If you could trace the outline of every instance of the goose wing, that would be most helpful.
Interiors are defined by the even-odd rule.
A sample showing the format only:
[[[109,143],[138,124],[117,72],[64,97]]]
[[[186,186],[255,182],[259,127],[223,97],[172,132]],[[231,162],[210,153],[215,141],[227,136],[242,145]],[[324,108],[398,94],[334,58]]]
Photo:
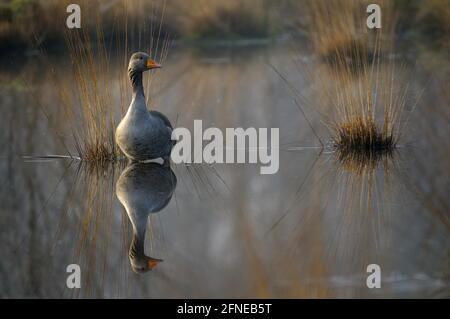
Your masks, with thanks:
[[[150,114],[153,116],[157,117],[163,121],[166,126],[173,130],[173,128],[168,118],[163,114],[157,111],[150,111]]]
[[[173,129],[172,125],[167,117],[163,114],[157,111],[149,111],[151,115],[156,117],[162,120],[162,122],[166,125],[171,135],[172,133]],[[172,142],[172,146],[176,144],[176,142],[174,139]]]

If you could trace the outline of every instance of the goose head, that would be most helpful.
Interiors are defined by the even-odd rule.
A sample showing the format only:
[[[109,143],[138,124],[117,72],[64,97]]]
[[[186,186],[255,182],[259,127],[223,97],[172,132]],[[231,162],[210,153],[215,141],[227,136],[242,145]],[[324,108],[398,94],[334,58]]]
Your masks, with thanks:
[[[130,251],[129,256],[131,268],[133,272],[138,273],[144,273],[156,267],[159,263],[163,261],[162,259],[157,259],[146,255],[142,253],[138,253],[134,256],[132,251]]]
[[[162,66],[156,62],[152,59],[151,59],[149,55],[143,52],[137,52],[132,55],[129,62],[128,69],[129,71],[134,72],[142,72],[153,69],[157,68],[161,68]]]

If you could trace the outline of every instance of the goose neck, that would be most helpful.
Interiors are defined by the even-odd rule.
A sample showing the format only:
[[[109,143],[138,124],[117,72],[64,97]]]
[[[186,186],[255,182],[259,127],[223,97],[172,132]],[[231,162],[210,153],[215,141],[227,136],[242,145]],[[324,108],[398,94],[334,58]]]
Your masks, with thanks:
[[[133,93],[133,97],[141,96],[144,97],[143,82],[142,83],[143,76],[142,71],[138,71],[131,69],[129,71],[129,77],[131,82]]]
[[[145,230],[133,228],[133,233],[132,242],[130,246],[129,253],[130,257],[137,258],[135,257],[143,256],[144,254],[145,233]]]

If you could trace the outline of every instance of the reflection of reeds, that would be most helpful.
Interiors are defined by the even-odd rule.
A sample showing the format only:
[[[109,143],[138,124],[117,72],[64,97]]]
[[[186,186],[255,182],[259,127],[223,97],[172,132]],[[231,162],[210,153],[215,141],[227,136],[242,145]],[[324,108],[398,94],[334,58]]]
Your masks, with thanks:
[[[394,154],[394,150],[388,148],[375,151],[369,150],[356,150],[350,151],[339,149],[336,152],[336,157],[338,165],[345,170],[361,175],[368,170],[375,170],[380,162],[385,164],[384,167],[388,167],[388,161],[392,161]]]
[[[106,176],[89,173],[89,171],[79,170],[85,180],[85,200],[81,205],[82,209],[78,226],[79,228],[76,240],[77,246],[74,254],[78,264],[85,270],[85,274],[82,285],[85,287],[84,295],[88,296],[95,293],[96,289],[102,292],[104,285],[104,276],[100,276],[100,280],[96,279],[94,275],[97,270],[103,273],[107,263],[109,250],[112,238],[110,231],[114,220],[114,216],[112,208],[114,201],[113,190],[117,167],[109,165]]]

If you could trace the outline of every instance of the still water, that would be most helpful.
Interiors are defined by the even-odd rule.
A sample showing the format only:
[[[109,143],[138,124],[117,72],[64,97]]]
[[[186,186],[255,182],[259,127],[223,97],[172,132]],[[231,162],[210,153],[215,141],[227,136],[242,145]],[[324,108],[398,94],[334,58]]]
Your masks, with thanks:
[[[178,126],[192,128],[194,119],[202,119],[205,127],[280,127],[280,169],[275,175],[260,175],[259,165],[242,164],[192,165],[131,165],[123,162],[97,170],[70,159],[40,158],[35,156],[68,154],[61,141],[71,137],[49,68],[32,57],[20,59],[6,58],[0,74],[0,126],[0,170],[3,181],[0,187],[0,297],[62,297],[67,298],[100,297],[174,298],[265,297],[450,297],[449,139],[449,94],[444,88],[445,74],[418,64],[409,65],[414,75],[407,80],[412,90],[424,92],[411,115],[403,142],[391,158],[360,168],[340,162],[332,151],[323,150],[293,101],[295,96],[270,65],[275,66],[296,88],[311,100],[322,95],[317,83],[303,76],[301,67],[293,67],[296,58],[306,65],[313,63],[311,55],[298,49],[294,53],[288,46],[257,45],[248,47],[224,47],[214,50],[174,48],[151,88],[150,105],[165,114]],[[368,264],[380,264],[382,277],[381,289],[367,289]],[[81,268],[81,289],[68,289],[66,266],[77,263]],[[71,81],[64,56],[51,57],[52,64],[65,81]],[[312,124],[325,141],[329,137],[319,117],[311,115]],[[107,80],[116,88],[121,72]],[[117,90],[112,89],[111,98],[119,101]],[[150,260],[154,270],[144,272]],[[114,68],[122,69],[122,62],[114,62]]]

